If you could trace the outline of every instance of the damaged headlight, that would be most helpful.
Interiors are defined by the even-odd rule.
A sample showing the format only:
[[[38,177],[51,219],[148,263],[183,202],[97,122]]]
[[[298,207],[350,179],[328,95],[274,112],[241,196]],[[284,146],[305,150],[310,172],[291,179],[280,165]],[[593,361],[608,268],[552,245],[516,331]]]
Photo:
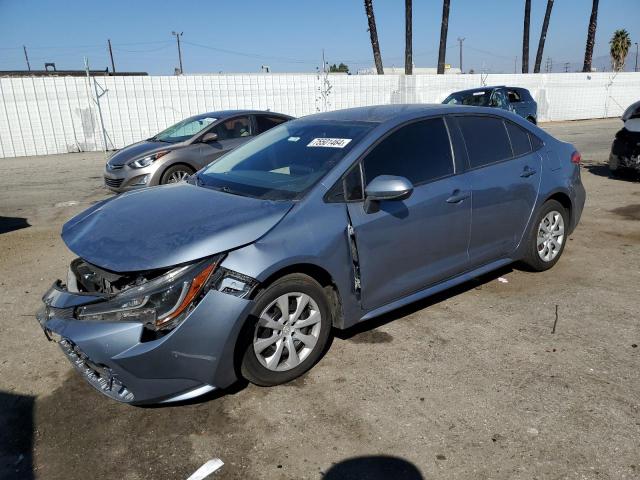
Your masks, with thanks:
[[[124,290],[107,301],[80,307],[76,310],[76,317],[80,320],[119,321],[140,321],[158,330],[165,330],[175,327],[187,314],[191,305],[201,294],[205,285],[218,265],[221,257],[216,258],[194,264],[176,268],[159,277],[145,283]]]

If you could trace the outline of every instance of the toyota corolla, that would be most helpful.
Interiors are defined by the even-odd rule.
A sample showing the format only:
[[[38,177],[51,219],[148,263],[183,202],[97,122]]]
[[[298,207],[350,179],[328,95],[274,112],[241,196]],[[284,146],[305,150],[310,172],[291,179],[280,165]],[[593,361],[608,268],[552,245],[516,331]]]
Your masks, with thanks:
[[[534,271],[545,271],[557,263],[581,215],[586,194],[580,179],[580,154],[569,144],[561,142],[515,114],[494,109],[455,106],[387,105],[316,114],[280,125],[232,151],[182,183],[133,191],[98,203],[63,225],[62,239],[76,256],[64,281],[54,282],[37,317],[48,339],[55,340],[80,374],[99,391],[117,401],[138,404],[180,401],[230,386],[240,378],[268,387],[290,381],[311,368],[323,355],[333,328],[344,329],[518,260]]]

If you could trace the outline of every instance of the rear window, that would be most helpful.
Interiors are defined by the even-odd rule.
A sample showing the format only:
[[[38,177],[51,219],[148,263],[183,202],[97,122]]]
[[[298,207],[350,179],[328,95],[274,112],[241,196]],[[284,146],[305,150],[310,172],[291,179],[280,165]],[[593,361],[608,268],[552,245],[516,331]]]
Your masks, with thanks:
[[[286,118],[272,116],[260,115],[256,115],[257,132],[258,134],[262,133],[278,125],[287,121]]]
[[[531,151],[531,145],[528,132],[514,123],[505,120],[505,124],[509,135],[514,156],[518,156],[526,154]]]
[[[484,116],[465,116],[457,118],[461,130],[464,137],[469,157],[470,168],[475,168],[501,161],[512,157],[510,141],[502,119],[494,117]]]

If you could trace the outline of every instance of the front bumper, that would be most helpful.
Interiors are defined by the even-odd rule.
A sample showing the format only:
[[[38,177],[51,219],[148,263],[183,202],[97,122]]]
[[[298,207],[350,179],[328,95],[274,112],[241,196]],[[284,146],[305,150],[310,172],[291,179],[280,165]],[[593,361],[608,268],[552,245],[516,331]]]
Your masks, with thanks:
[[[46,305],[36,316],[48,339],[57,342],[77,371],[98,391],[117,401],[135,404],[148,404],[186,400],[215,389],[226,388],[237,380],[234,362],[234,352],[239,332],[252,307],[253,302],[213,290],[209,291],[188,316],[178,327],[159,339],[145,340],[143,323],[134,322],[116,322],[82,321],[73,318],[73,308],[97,299],[89,295],[69,293],[58,282],[42,297]]]
[[[103,175],[105,186],[110,190],[117,193],[153,186],[158,184],[158,166],[153,164],[145,168],[138,169],[134,169],[125,164],[114,170],[110,169],[107,163],[105,167]]]

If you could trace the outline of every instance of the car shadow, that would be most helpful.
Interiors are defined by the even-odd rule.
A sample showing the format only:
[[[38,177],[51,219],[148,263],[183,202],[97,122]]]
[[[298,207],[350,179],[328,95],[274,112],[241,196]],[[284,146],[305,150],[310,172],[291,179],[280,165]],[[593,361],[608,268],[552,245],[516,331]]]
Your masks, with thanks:
[[[2,234],[21,229],[27,228],[31,226],[25,218],[19,217],[8,217],[0,216],[0,234]]]
[[[414,313],[421,310],[437,304],[450,298],[461,294],[490,282],[513,271],[515,266],[509,265],[477,277],[461,284],[394,310],[373,319],[361,322],[345,330],[335,330],[334,336],[342,340],[347,340],[361,333],[369,331]]]
[[[33,460],[34,405],[35,397],[0,391],[0,477],[4,480],[18,479],[23,480],[29,480],[34,479]]]
[[[323,480],[356,480],[360,479],[375,480],[386,480],[390,479],[399,480],[424,480],[424,478],[416,466],[406,460],[396,457],[380,455],[349,458],[332,466],[323,476]]]
[[[636,172],[632,171],[624,172],[618,175],[612,175],[607,164],[591,164],[587,165],[584,165],[584,168],[592,174],[598,176],[609,178],[614,180],[625,181],[633,181],[637,182],[640,181],[640,172]]]

